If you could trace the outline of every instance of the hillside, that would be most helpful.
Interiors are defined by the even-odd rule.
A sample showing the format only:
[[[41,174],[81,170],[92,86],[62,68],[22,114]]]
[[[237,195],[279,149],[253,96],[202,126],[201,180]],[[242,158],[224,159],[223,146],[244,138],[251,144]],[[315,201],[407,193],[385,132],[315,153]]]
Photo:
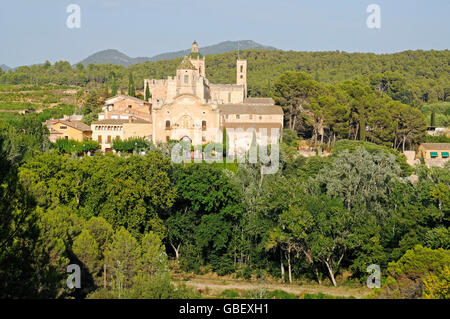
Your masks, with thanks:
[[[432,103],[450,100],[450,50],[438,51],[434,50],[426,51],[421,50],[400,52],[391,54],[353,53],[335,51],[323,52],[305,52],[270,50],[242,50],[240,56],[248,61],[248,87],[250,96],[270,96],[273,84],[282,73],[289,70],[310,73],[317,81],[334,84],[351,79],[359,80],[375,88],[381,89],[394,99],[410,105],[419,105],[423,103]],[[50,83],[62,85],[74,85],[101,84],[110,81],[112,72],[116,75],[116,79],[119,87],[125,89],[128,84],[128,72],[132,71],[137,89],[143,89],[143,78],[162,79],[174,74],[181,58],[176,59],[140,63],[125,67],[121,65],[101,64],[88,68],[71,67],[69,62],[59,62],[49,67],[44,65],[18,68],[0,76],[0,83],[11,84],[25,84],[42,85]],[[212,83],[234,83],[237,52],[233,51],[221,54],[206,55],[206,76]],[[119,59],[126,59],[126,56],[119,56]]]
[[[128,66],[145,62],[153,62],[163,60],[175,59],[181,57],[183,57],[190,48],[174,52],[163,53],[152,57],[140,57],[132,58],[117,50],[111,49],[103,50],[93,54],[79,62],[86,66],[91,63],[96,64],[110,64]],[[226,41],[214,45],[202,47],[199,48],[200,52],[205,55],[218,54],[229,52],[239,49],[243,50],[250,49],[255,49],[276,50],[276,48],[259,44],[251,40],[244,40],[242,41]]]

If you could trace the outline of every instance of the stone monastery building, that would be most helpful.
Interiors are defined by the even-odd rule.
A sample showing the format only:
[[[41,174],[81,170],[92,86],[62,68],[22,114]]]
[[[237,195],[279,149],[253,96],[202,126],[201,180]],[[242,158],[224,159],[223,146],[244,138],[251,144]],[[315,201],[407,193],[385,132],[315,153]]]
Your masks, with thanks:
[[[272,143],[276,136],[279,136],[283,125],[283,112],[280,106],[274,106],[274,101],[270,98],[247,98],[247,61],[238,59],[236,63],[236,84],[214,84],[209,82],[205,75],[206,64],[205,57],[200,54],[197,42],[193,42],[190,54],[184,58],[178,67],[175,76],[170,76],[166,79],[144,79],[144,88],[149,87],[151,96],[148,102],[128,96],[122,95],[116,96],[106,100],[103,110],[99,115],[98,121],[91,123],[92,138],[100,143],[103,150],[110,151],[113,139],[126,139],[130,137],[144,137],[155,143],[171,140],[188,140],[194,145],[206,144],[212,142],[222,143],[222,132],[226,129],[228,140],[228,145],[237,149],[248,150],[255,136],[258,144]],[[271,133],[274,138],[271,143]]]

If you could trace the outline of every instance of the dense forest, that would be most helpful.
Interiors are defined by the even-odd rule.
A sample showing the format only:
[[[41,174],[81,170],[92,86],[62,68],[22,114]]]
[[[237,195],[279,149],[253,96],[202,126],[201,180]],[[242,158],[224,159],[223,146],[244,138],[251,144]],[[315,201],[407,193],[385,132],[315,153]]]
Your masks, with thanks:
[[[332,157],[303,157],[296,154],[296,138],[292,132],[286,131],[281,149],[281,170],[274,175],[261,175],[259,164],[239,164],[230,169],[222,164],[172,164],[166,145],[148,145],[145,156],[126,153],[76,157],[62,154],[48,142],[48,133],[33,113],[11,124],[3,123],[0,136],[2,230],[0,234],[0,296],[7,297],[167,298],[199,297],[190,289],[173,283],[169,269],[175,265],[183,271],[195,273],[215,272],[220,275],[234,274],[238,278],[279,278],[283,281],[310,280],[322,285],[340,285],[344,283],[343,273],[349,271],[353,280],[364,282],[367,277],[366,266],[379,263],[383,272],[384,286],[375,296],[406,298],[449,296],[442,288],[448,278],[449,248],[450,167],[429,169],[422,165],[413,169],[406,164],[403,156],[394,149],[362,141],[341,140],[335,143]],[[73,262],[82,266],[83,280],[82,289],[73,291],[65,287],[66,267]],[[416,181],[408,179],[413,171],[418,176]]]
[[[280,282],[314,282],[318,285],[340,286],[352,282],[365,285],[368,264],[379,264],[382,270],[383,288],[374,291],[372,297],[397,298],[448,298],[450,247],[449,219],[450,209],[450,167],[409,166],[401,152],[429,139],[425,133],[427,124],[448,125],[450,90],[450,51],[410,51],[383,55],[336,52],[294,52],[247,50],[240,55],[248,60],[249,92],[251,96],[270,95],[284,110],[285,124],[280,151],[280,170],[275,174],[262,176],[260,164],[175,164],[170,160],[170,144],[153,145],[145,141],[123,141],[114,145],[119,154],[84,156],[98,147],[95,142],[60,141],[52,145],[48,138],[49,131],[41,123],[49,118],[80,112],[88,124],[95,118],[105,98],[115,94],[116,88],[127,91],[132,87],[142,90],[143,78],[173,75],[180,59],[124,67],[111,65],[72,66],[67,62],[19,68],[7,73],[0,71],[0,99],[7,109],[43,109],[23,115],[9,115],[0,121],[0,297],[45,298],[199,298],[198,292],[174,282],[174,270],[194,274],[213,273],[247,279],[276,280]],[[207,76],[213,83],[235,82],[235,53],[207,56]],[[70,290],[65,285],[68,264],[82,265],[82,289]],[[302,157],[297,150],[299,139],[331,152],[330,156]],[[64,93],[66,87],[76,93]]]
[[[450,101],[450,51],[425,51],[421,50],[387,54],[332,52],[304,52],[261,50],[245,50],[240,53],[240,58],[248,60],[248,87],[250,96],[269,96],[274,82],[284,71],[301,71],[312,75],[316,81],[335,84],[347,80],[359,80],[386,93],[395,100],[412,105],[417,105],[428,102]],[[0,71],[0,83],[9,84],[23,84],[42,85],[52,83],[56,84],[84,86],[92,82],[102,84],[112,82],[112,78],[116,76],[119,88],[126,90],[128,82],[128,73],[133,72],[137,89],[143,89],[143,78],[163,78],[174,75],[177,67],[182,60],[178,59],[142,63],[126,67],[114,65],[97,65],[91,64],[85,67],[81,64],[72,67],[69,62],[61,61],[51,65],[48,61],[42,65],[24,66],[8,72]],[[206,76],[212,83],[235,83],[236,77],[235,69],[237,52],[206,56]]]

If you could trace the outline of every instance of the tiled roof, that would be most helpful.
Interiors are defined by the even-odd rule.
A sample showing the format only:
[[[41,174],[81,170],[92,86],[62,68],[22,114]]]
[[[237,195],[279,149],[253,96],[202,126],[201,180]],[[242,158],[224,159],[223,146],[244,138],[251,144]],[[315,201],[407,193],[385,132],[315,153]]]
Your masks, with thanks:
[[[266,128],[266,129],[270,130],[272,128],[276,128],[278,129],[282,127],[281,123],[263,123],[243,122],[225,122],[224,125],[225,128],[233,128],[237,129],[240,128],[244,129],[253,128],[257,130]]]
[[[90,123],[92,124],[111,125],[121,125],[129,122],[129,119],[103,119],[105,120],[101,120]],[[152,124],[148,121],[146,121],[142,119],[134,119],[129,123],[137,124]]]
[[[244,101],[244,103],[255,104],[265,104],[272,105],[274,104],[274,100],[271,98],[245,98]]]
[[[450,150],[450,143],[422,143],[421,146],[422,146],[427,150]]]
[[[85,131],[91,131],[91,127],[86,124],[79,121],[60,120],[56,120],[55,123],[60,123],[71,127],[84,132]]]
[[[147,103],[144,100],[126,95],[117,95],[113,97],[107,99],[104,104],[106,105],[115,103],[116,102],[122,100],[131,100],[141,104]]]
[[[243,103],[241,104],[227,104],[219,105],[218,107],[221,113],[226,114],[252,114],[273,115],[271,114],[279,115],[283,115],[283,111],[281,106],[261,104],[259,105],[255,104],[251,104]]]

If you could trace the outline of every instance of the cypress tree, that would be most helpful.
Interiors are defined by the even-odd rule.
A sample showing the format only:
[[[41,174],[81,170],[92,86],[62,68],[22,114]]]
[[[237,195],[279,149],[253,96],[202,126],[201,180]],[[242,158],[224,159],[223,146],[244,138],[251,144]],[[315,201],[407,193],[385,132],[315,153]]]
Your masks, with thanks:
[[[147,101],[148,102],[151,97],[151,95],[148,84],[146,85],[145,94],[145,99],[144,97],[145,101]]]
[[[430,125],[430,126],[434,127],[436,126],[435,123],[436,125],[435,120],[435,110],[433,110],[431,114]]]
[[[111,90],[111,96],[116,96],[118,91],[117,82],[116,83],[116,78],[113,74],[113,80]]]
[[[135,89],[133,77],[132,73],[130,71],[129,76],[128,93],[129,96],[135,97],[136,93],[135,95]]]

